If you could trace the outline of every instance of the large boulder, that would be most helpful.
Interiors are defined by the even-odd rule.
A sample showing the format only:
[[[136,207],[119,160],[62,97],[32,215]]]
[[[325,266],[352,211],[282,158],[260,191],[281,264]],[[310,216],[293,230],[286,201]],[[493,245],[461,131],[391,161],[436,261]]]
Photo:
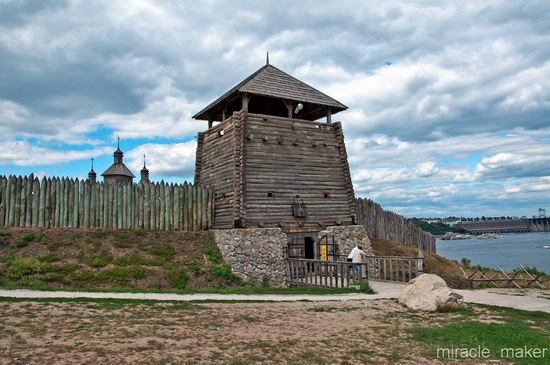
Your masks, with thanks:
[[[399,303],[406,306],[411,309],[425,311],[437,311],[446,308],[458,308],[462,303],[462,296],[449,289],[444,280],[437,275],[429,274],[423,274],[418,277],[409,281],[407,285],[404,289],[399,298]]]

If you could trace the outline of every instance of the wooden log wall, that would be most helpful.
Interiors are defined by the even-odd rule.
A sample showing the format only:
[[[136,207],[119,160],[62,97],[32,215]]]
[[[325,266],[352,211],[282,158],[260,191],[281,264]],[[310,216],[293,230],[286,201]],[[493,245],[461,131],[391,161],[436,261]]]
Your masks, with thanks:
[[[241,185],[237,181],[237,161],[243,161],[236,154],[237,139],[242,133],[238,130],[242,124],[241,120],[244,116],[244,112],[240,111],[235,113],[229,118],[205,132],[199,132],[196,158],[195,181],[202,185],[215,187],[215,216],[216,228],[232,228],[241,203],[240,196],[238,198],[236,191]]]
[[[368,199],[356,199],[356,203],[358,216],[358,223],[364,226],[370,238],[384,239],[394,241],[400,244],[406,245],[421,249],[432,253],[436,252],[435,236],[423,231],[417,226],[402,216],[392,212],[386,211],[378,204]]]
[[[0,226],[8,227],[63,228],[97,228],[198,231],[210,229],[214,222],[214,189],[186,183],[182,184],[155,183],[147,184],[107,185],[103,183],[92,183],[88,180],[61,178],[44,178],[40,180],[32,175],[26,177],[0,176]]]
[[[356,213],[356,209],[344,142],[340,123],[331,124],[317,123],[302,120],[249,113],[245,121],[244,170],[246,221],[247,227],[261,225],[267,227],[280,223],[285,232],[313,232],[323,229],[326,225],[352,224]],[[297,195],[303,200],[307,210],[307,216],[303,218],[293,217],[292,205]]]

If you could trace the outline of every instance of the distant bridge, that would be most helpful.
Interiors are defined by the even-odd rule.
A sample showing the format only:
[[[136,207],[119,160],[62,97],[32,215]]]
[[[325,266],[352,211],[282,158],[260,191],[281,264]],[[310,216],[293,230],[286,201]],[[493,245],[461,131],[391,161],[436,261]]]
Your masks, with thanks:
[[[550,231],[550,217],[543,217],[539,218],[520,219],[506,220],[493,220],[458,222],[455,227],[463,228],[472,234],[495,233],[515,233],[538,232],[543,232]]]

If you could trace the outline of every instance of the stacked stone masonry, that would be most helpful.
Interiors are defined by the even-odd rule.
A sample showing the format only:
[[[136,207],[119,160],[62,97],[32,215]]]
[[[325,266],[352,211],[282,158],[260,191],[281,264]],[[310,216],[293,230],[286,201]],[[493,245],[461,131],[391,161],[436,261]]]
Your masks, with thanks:
[[[287,235],[282,232],[280,228],[265,228],[263,229],[240,229],[214,230],[215,241],[222,254],[224,261],[231,266],[232,271],[242,279],[257,284],[267,280],[270,286],[281,286],[285,285],[286,279],[286,267],[283,248],[287,246]]]
[[[284,248],[287,247],[288,237],[280,228],[255,228],[253,229],[240,229],[214,230],[215,241],[222,254],[224,261],[231,267],[232,271],[242,279],[257,284],[267,280],[270,286],[286,286],[286,265],[284,253]],[[334,235],[335,242],[338,246],[341,255],[347,255],[355,245],[362,245],[367,254],[372,255],[372,248],[367,234],[363,226],[355,225],[351,226],[331,226],[319,233],[319,238],[326,234],[330,236]]]
[[[338,246],[340,255],[348,255],[355,246],[363,246],[363,250],[369,255],[373,255],[370,239],[369,238],[364,227],[359,225],[351,225],[349,226],[330,226],[326,228],[326,230],[319,232],[319,238],[325,235],[331,236],[334,235],[335,242]]]

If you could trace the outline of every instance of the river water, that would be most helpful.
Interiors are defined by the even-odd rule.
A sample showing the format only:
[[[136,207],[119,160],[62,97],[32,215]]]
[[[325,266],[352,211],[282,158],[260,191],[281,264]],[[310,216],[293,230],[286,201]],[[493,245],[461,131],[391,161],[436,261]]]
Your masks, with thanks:
[[[437,254],[459,262],[464,257],[470,259],[472,265],[480,264],[481,266],[494,268],[498,265],[508,272],[522,264],[525,266],[535,267],[539,270],[550,274],[550,249],[544,249],[544,246],[550,246],[550,232],[542,232],[540,233],[530,233],[504,234],[505,238],[485,240],[481,239],[455,240],[443,240],[437,239]]]

